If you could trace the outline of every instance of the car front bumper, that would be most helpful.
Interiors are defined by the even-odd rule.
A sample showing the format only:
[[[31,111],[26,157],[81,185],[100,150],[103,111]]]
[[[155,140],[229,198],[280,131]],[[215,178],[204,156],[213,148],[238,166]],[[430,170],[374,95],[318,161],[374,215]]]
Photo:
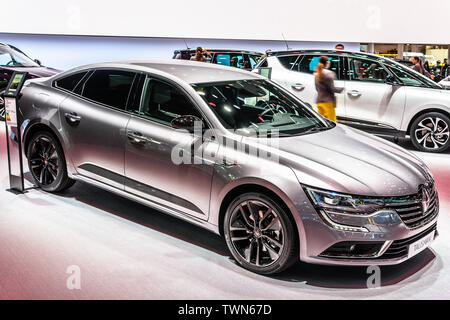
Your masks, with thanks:
[[[302,210],[302,226],[304,234],[301,238],[300,255],[300,260],[309,263],[329,265],[349,265],[358,266],[381,265],[392,265],[401,263],[412,257],[409,251],[409,245],[422,239],[434,232],[433,240],[438,236],[437,224],[439,205],[437,200],[436,209],[422,222],[424,223],[411,229],[394,210],[382,210],[368,216],[343,215],[327,217],[339,225],[356,226],[366,228],[368,232],[343,231],[335,228],[315,208],[308,206],[308,210]],[[336,248],[348,248],[352,246],[363,248],[373,248],[365,251],[361,250],[354,254],[347,251],[343,257]]]

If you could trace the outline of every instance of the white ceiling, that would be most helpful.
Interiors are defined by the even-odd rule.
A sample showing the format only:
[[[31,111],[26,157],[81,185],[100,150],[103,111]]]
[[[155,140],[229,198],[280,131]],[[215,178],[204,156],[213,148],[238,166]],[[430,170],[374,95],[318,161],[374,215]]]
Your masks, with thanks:
[[[375,42],[444,44],[450,42],[448,34],[448,15],[450,11],[450,0],[430,0],[426,1],[408,0],[289,0],[201,1],[179,0],[153,1],[131,0],[122,1],[90,0],[67,1],[53,0],[33,1],[10,1],[7,6],[7,14],[3,14],[0,23],[0,32],[9,33],[27,33],[50,34],[124,36],[151,37],[176,37],[199,38],[274,40],[282,40],[282,33],[287,40],[310,41]]]

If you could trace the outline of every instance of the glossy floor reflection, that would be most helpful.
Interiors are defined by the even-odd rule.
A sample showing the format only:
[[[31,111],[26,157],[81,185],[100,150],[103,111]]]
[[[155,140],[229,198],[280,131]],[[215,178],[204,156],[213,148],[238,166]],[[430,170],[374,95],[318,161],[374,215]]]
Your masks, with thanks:
[[[204,230],[159,212],[84,183],[78,183],[66,192],[58,195],[48,194],[38,189],[31,189],[25,194],[17,196],[5,191],[8,185],[4,129],[0,129],[0,272],[0,298],[5,299],[198,299],[293,299],[392,298],[439,299],[450,298],[450,162],[450,153],[437,155],[418,153],[427,163],[434,173],[441,200],[441,212],[439,224],[440,236],[430,248],[402,265],[381,267],[381,287],[377,289],[367,289],[367,269],[359,267],[336,267],[312,265],[299,263],[280,275],[267,277],[250,273],[235,264],[221,238]],[[67,267],[77,265],[81,271],[81,290],[69,290],[65,284],[68,278]]]

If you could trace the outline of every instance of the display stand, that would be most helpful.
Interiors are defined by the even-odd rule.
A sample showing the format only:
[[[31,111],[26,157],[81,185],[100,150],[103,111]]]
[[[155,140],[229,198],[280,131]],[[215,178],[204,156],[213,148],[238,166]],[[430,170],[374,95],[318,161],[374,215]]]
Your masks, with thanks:
[[[18,107],[21,90],[28,74],[27,72],[14,72],[4,94],[5,108],[5,120],[6,130],[7,150],[10,188],[8,191],[18,194],[24,193],[25,189],[24,184],[23,163],[22,154],[22,142],[21,133],[22,117]]]

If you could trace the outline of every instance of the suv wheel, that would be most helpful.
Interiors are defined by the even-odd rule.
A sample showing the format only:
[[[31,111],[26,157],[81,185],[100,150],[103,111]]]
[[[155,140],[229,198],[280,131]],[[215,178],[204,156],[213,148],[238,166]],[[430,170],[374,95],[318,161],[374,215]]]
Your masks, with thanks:
[[[51,134],[47,132],[37,132],[32,138],[27,150],[27,154],[29,169],[37,185],[42,189],[49,192],[58,192],[66,189],[73,185],[74,181],[68,177],[66,163],[63,150],[56,138]]]
[[[297,248],[293,224],[287,213],[275,202],[263,194],[259,193],[247,193],[236,198],[229,206],[225,215],[224,228],[225,237],[228,247],[236,261],[242,266],[250,271],[262,274],[272,274],[280,272],[296,262],[297,258]]]
[[[448,149],[450,145],[450,120],[446,115],[436,112],[431,112],[420,116],[414,121],[411,127],[410,134],[411,140],[413,144],[418,150],[426,152],[442,152]]]

